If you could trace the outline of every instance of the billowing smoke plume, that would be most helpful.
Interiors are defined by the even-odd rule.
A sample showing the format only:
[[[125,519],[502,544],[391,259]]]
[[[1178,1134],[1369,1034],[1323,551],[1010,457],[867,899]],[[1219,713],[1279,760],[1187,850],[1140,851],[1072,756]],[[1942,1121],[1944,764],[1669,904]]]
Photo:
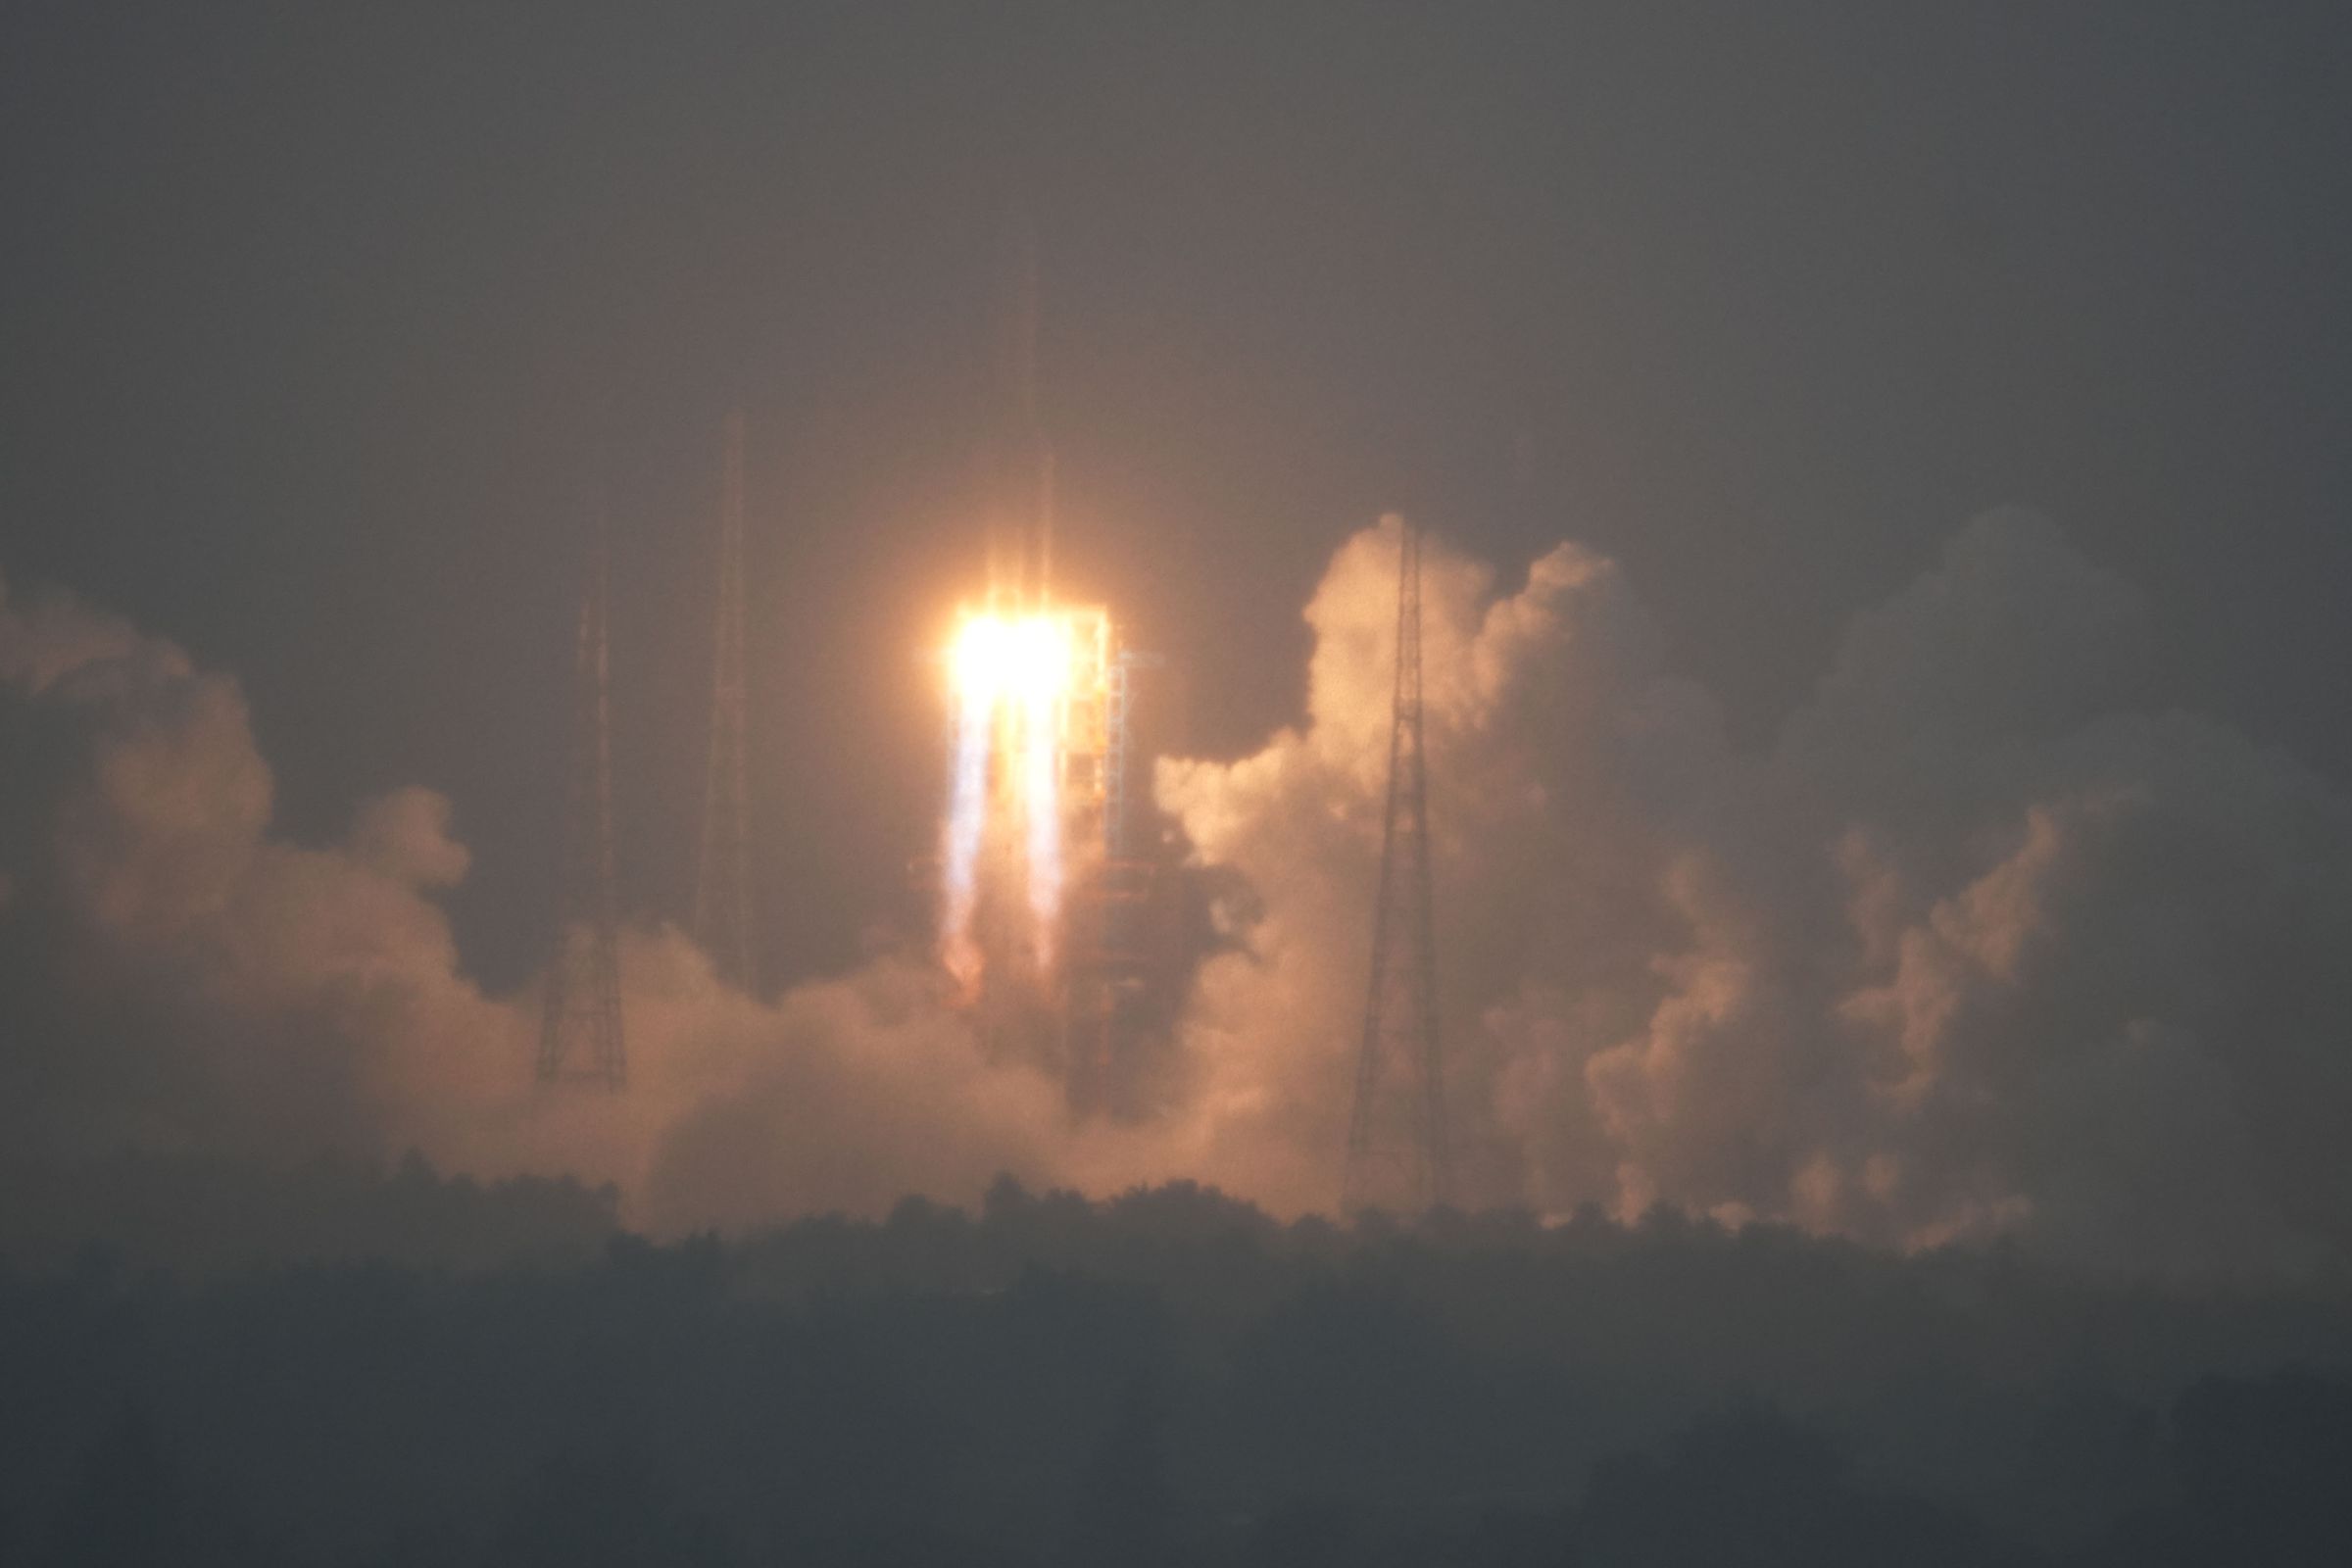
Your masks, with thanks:
[[[2339,1253],[2352,1218],[2352,1182],[2332,1136],[2352,1106],[2352,818],[2343,800],[2291,760],[2194,715],[2124,712],[2114,703],[2144,663],[2140,604],[2034,517],[1999,513],[1969,525],[1922,580],[1856,621],[1829,675],[1765,753],[1736,751],[1704,693],[1663,671],[1648,621],[1614,564],[1563,544],[1502,596],[1478,564],[1436,554],[1425,564],[1427,696],[1444,1011],[1460,1152],[1482,1198],[1637,1213],[1660,1200],[1733,1220],[1761,1217],[1910,1247],[2006,1232],[2080,1258],[2167,1267],[2254,1264]],[[1340,554],[1307,614],[1317,634],[1308,723],[1236,764],[1169,764],[1161,788],[1204,858],[1238,867],[1256,896],[1246,952],[1212,960],[1200,980],[1188,1045],[1218,1123],[1216,1167],[1292,1204],[1324,1198],[1343,1132],[1379,827],[1396,538],[1362,534]]]
[[[705,958],[673,931],[632,931],[622,954],[633,1056],[630,1094],[538,1093],[531,1081],[537,995],[492,1000],[465,976],[435,893],[463,877],[469,858],[448,835],[449,805],[433,792],[406,789],[363,806],[344,844],[301,849],[270,835],[271,782],[233,681],[195,669],[180,651],[67,599],[0,600],[0,730],[11,764],[0,787],[0,992],[9,1039],[0,1054],[0,1131],[14,1155],[68,1159],[125,1149],[299,1156],[327,1150],[391,1155],[409,1148],[478,1174],[564,1170],[623,1187],[632,1219],[659,1229],[744,1222],[808,1208],[877,1209],[910,1189],[969,1198],[1004,1168],[1040,1180],[1052,1173],[1037,1133],[1058,1123],[1053,1088],[1030,1074],[982,1069],[924,974],[888,964],[762,1005],[718,987]]]
[[[1510,585],[1432,543],[1425,556],[1425,669],[1440,957],[1457,1167],[1471,1200],[1635,1214],[1656,1202],[1913,1246],[1998,1235],[2080,1259],[2153,1267],[2274,1266],[2345,1255],[2352,1174],[2333,1152],[2352,1100],[2352,806],[2296,763],[2202,717],[2132,710],[2147,631],[2138,599],[2032,517],[1999,514],[1972,523],[1914,586],[1857,619],[1826,679],[1766,749],[1732,746],[1707,693],[1667,670],[1654,629],[1615,564],[1564,544]],[[1316,641],[1305,719],[1237,762],[1162,762],[1156,791],[1221,887],[1226,950],[1202,964],[1183,1017],[1169,1107],[1144,1125],[1072,1121],[1055,1085],[1025,1065],[984,1059],[933,973],[893,959],[762,1004],[723,990],[681,937],[642,930],[624,948],[633,1086],[627,1096],[537,1095],[528,1083],[534,998],[487,999],[464,976],[434,895],[466,869],[438,796],[404,790],[365,807],[342,846],[297,849],[270,835],[270,783],[234,686],[121,623],[67,602],[0,603],[0,732],[12,760],[0,812],[0,962],[14,1040],[0,1058],[0,1116],[20,1149],[414,1147],[466,1170],[569,1169],[625,1186],[634,1222],[664,1229],[883,1204],[908,1190],[966,1200],[997,1170],[1094,1189],[1186,1174],[1293,1212],[1334,1200],[1360,1015],[1387,746],[1397,536],[1388,527],[1348,542],[1306,611]]]

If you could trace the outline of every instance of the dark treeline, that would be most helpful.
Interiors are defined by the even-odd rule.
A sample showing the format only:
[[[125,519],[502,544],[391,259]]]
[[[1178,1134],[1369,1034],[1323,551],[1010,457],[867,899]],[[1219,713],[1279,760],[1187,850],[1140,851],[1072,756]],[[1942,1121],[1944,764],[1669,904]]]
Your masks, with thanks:
[[[125,1155],[74,1164],[0,1160],[0,1254],[24,1266],[48,1269],[102,1249],[144,1266],[196,1277],[287,1261],[366,1260],[473,1270],[521,1264],[564,1264],[593,1261],[618,1230],[618,1192],[563,1178],[520,1178],[485,1185],[466,1177],[441,1177],[414,1153],[389,1172],[364,1161],[326,1156],[289,1171],[224,1157]]]
[[[78,1178],[92,1245],[74,1248],[17,1192],[0,1290],[0,1562],[300,1564],[2048,1564],[2053,1566],[2352,1562],[2352,1300],[2336,1286],[2264,1292],[2171,1288],[2074,1278],[1998,1250],[1901,1258],[1761,1227],[1733,1233],[1665,1212],[1630,1228],[1588,1215],[1548,1228],[1520,1215],[1279,1225],[1250,1206],[1181,1183],[1098,1203],[999,1183],[976,1214],[910,1200],[881,1223],[816,1218],[741,1240],[654,1245],[615,1228],[612,1196],[555,1182],[477,1187],[409,1164],[388,1174],[332,1166],[272,1178],[220,1166],[123,1164]]]

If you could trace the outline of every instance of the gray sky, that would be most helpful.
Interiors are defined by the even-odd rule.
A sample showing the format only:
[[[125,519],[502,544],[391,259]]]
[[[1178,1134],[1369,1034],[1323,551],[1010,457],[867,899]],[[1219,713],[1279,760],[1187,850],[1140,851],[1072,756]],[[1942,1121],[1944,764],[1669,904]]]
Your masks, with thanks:
[[[524,972],[545,937],[580,487],[606,486],[616,529],[624,876],[636,909],[683,911],[700,786],[718,416],[734,400],[751,410],[760,880],[778,978],[837,964],[866,924],[915,907],[904,863],[929,847],[940,724],[919,654],[979,564],[972,455],[995,416],[988,352],[995,235],[1008,200],[1031,207],[1044,245],[1046,401],[1069,498],[1068,565],[1188,671],[1199,747],[1237,753],[1300,710],[1303,603],[1333,546],[1381,509],[1401,505],[1506,567],[1569,534],[1625,560],[1685,667],[1724,694],[1743,734],[1764,733],[1818,675],[1846,613],[1910,577],[1969,514],[2009,501],[2047,509],[2088,554],[2150,591],[2165,646],[2156,699],[2208,708],[2352,782],[2338,673],[2352,663],[2348,363],[2352,24],[2326,5],[1824,6],[914,6],[95,7],[22,4],[0,24],[0,570],[106,602],[245,680],[291,831],[326,838],[360,796],[413,781],[449,792],[476,866],[453,904],[469,959],[494,983]]]

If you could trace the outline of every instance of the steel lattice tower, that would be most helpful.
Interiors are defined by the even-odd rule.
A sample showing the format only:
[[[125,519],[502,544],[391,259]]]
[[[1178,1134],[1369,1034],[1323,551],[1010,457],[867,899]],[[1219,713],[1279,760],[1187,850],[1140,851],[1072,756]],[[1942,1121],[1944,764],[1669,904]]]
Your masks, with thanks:
[[[542,1083],[585,1079],[618,1091],[626,1077],[619,983],[611,772],[609,632],[609,567],[601,541],[594,549],[579,616],[575,655],[572,752],[564,827],[557,949],[547,974],[537,1074]]]
[[[1419,531],[1409,520],[1397,518],[1401,541],[1392,744],[1369,987],[1349,1134],[1343,1202],[1348,1212],[1400,1198],[1419,1210],[1449,1201],[1450,1178],[1436,985],[1422,693]]]
[[[748,701],[746,668],[744,416],[739,412],[728,415],[724,428],[724,455],[712,694],[705,809],[696,893],[693,932],[724,981],[749,992],[757,987],[749,863],[747,759]]]

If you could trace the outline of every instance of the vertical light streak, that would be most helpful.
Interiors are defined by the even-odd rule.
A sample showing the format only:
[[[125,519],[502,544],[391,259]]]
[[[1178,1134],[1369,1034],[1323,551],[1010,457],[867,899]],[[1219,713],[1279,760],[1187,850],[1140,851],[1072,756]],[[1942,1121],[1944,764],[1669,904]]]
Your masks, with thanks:
[[[1034,688],[1025,694],[1024,775],[1024,806],[1026,810],[1028,898],[1040,969],[1052,969],[1062,891],[1061,823],[1058,785],[1057,693]]]
[[[1072,652],[1066,620],[1050,612],[1008,619],[990,613],[966,617],[949,654],[957,717],[943,855],[942,961],[969,996],[975,996],[988,958],[979,936],[981,882],[1009,874],[1010,850],[1017,846],[1025,879],[1030,949],[1040,972],[1051,971],[1056,961],[1064,885],[1061,785],[1063,707],[1070,684]]]
[[[997,695],[987,683],[973,680],[961,688],[945,846],[945,896],[941,957],[948,970],[967,989],[977,982],[982,959],[971,930],[977,899],[977,868],[986,821],[988,768]]]

